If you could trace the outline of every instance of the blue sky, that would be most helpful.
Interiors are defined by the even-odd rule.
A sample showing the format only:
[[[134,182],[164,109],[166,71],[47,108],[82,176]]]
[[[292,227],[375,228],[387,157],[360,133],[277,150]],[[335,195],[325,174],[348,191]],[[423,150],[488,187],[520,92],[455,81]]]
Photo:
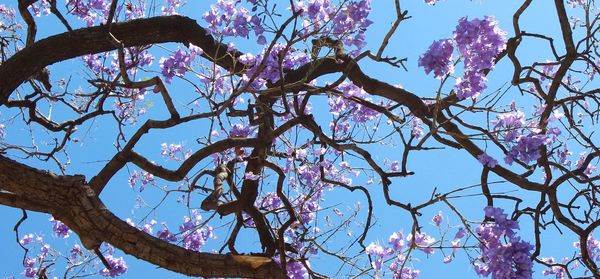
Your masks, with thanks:
[[[471,18],[493,15],[498,19],[501,28],[512,36],[511,16],[519,5],[518,1],[484,1],[448,0],[431,7],[419,1],[402,1],[403,6],[413,18],[403,21],[384,54],[391,56],[407,57],[407,71],[367,61],[360,63],[367,74],[393,84],[398,84],[420,96],[434,98],[440,82],[427,75],[417,65],[418,56],[424,52],[433,40],[450,37],[459,19],[464,16]],[[461,151],[446,149],[411,154],[409,169],[415,172],[414,176],[393,180],[392,196],[398,200],[420,202],[427,201],[435,187],[441,193],[457,188],[479,183],[481,166],[475,159]],[[89,178],[103,166],[106,152],[114,152],[114,126],[98,121],[89,126],[82,145],[71,145],[69,173],[83,173]],[[160,191],[151,188],[141,193],[132,190],[127,184],[127,171],[121,171],[109,184],[101,197],[108,207],[122,218],[140,219],[147,211],[135,207],[141,197],[146,204],[155,204],[161,198]],[[370,185],[375,202],[376,223],[367,237],[366,244],[373,242],[386,243],[390,234],[398,230],[410,231],[410,215],[398,209],[386,206],[380,188]],[[0,257],[0,277],[12,275],[19,276],[23,269],[21,265],[22,251],[14,240],[13,227],[20,217],[21,210],[0,206],[3,221],[0,225],[0,237],[3,247]],[[421,270],[421,278],[439,278],[442,273],[447,278],[477,278],[464,252],[460,252],[452,264],[443,264],[441,253],[437,252],[429,258],[423,253],[415,253],[414,267]],[[193,148],[197,130],[203,131],[207,126],[189,124],[166,133],[152,132],[135,149],[160,163],[165,160],[159,156],[161,142],[180,143]],[[535,1],[522,18],[522,29],[555,37],[558,33],[558,24],[552,7],[543,1]],[[373,10],[370,17],[374,22],[367,33],[368,48],[376,50],[394,18],[392,0],[373,0]],[[30,212],[27,220],[20,228],[21,233],[39,233],[58,249],[65,252],[76,240],[75,234],[67,239],[52,239],[49,216]],[[574,238],[568,235],[562,236],[551,230],[544,235],[542,255],[560,258],[571,255]],[[504,60],[489,77],[488,90],[509,89],[501,103],[506,104],[513,100],[522,100],[517,91],[508,87],[512,66]],[[129,270],[122,278],[138,278],[151,276],[155,278],[184,278],[125,255]],[[440,210],[447,216],[443,226],[455,227],[460,224],[458,218],[442,205],[424,211],[420,221],[424,231],[438,237],[437,228],[429,223],[432,216]],[[485,200],[481,195],[458,199],[453,203],[472,220],[482,220]],[[151,216],[160,222],[166,220],[174,231],[187,211],[175,202],[176,196],[170,196],[168,201],[175,205],[163,207],[161,212]],[[326,194],[328,204],[351,208],[357,201],[366,202],[360,195],[337,190]],[[72,74],[76,80],[85,78],[73,70],[84,69],[79,60],[71,60],[51,68],[54,77]],[[525,61],[550,59],[549,52],[541,45],[532,43],[530,47],[521,49],[519,54]],[[207,1],[190,1],[179,13],[196,19],[202,24],[200,17],[207,7]],[[63,31],[53,17],[40,18],[39,38]],[[376,146],[371,149],[376,160],[401,158],[401,149],[390,150],[388,146]],[[328,274],[335,273],[336,267],[328,257],[318,257],[312,263],[315,270]],[[28,135],[22,126],[9,127],[7,141],[28,142]],[[526,197],[533,197],[509,184],[496,184],[492,190],[497,192],[516,191],[511,193],[526,198],[524,207],[528,205]],[[235,40],[241,51],[257,51],[253,41]],[[521,222],[522,236],[531,240],[531,224]],[[249,242],[249,247],[257,246],[257,239],[249,232],[241,242]],[[171,92],[187,90],[182,82],[174,82]],[[315,102],[313,111],[326,113],[329,109]],[[1,108],[0,121],[4,121],[11,113]],[[226,228],[218,231],[219,240],[226,239]],[[514,204],[498,202],[508,211]],[[344,243],[344,233],[332,242]],[[33,166],[44,167],[48,165],[30,161]],[[542,276],[537,268],[534,278]],[[208,249],[218,247],[215,241]],[[159,115],[159,112],[150,111],[150,115]],[[54,275],[61,276],[59,268]],[[166,45],[171,50],[176,45]],[[153,64],[157,69],[158,59]],[[207,219],[211,214],[202,214]],[[328,77],[318,80],[326,82]],[[15,5],[5,0],[7,5]],[[432,142],[431,146],[440,146]]]

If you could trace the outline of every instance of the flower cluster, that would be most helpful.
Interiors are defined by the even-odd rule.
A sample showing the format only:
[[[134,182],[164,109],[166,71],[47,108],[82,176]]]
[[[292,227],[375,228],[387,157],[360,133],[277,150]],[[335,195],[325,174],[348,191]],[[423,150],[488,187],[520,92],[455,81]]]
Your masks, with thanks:
[[[157,234],[158,238],[164,241],[173,242],[177,241],[177,237],[173,234],[171,232],[165,222],[161,223],[161,224],[163,228],[162,230],[157,231]]]
[[[154,184],[155,180],[154,175],[145,171],[137,172],[138,171],[133,171],[129,177],[128,179],[128,183],[131,188],[134,189],[138,182],[142,182],[141,183],[139,191],[142,192],[148,184],[149,185]]]
[[[404,240],[404,236],[402,232],[393,232],[389,238],[388,242],[389,246],[387,247],[374,243],[369,244],[365,249],[365,252],[371,257],[371,265],[377,274],[383,272],[384,263],[390,260],[394,261],[387,267],[393,274],[394,278],[404,278],[409,279],[416,278],[420,275],[420,271],[406,265],[407,258],[404,254],[408,248],[412,245],[412,235],[410,235],[406,238],[409,243],[408,247],[406,242]],[[426,243],[433,238],[428,237],[424,232],[420,238],[419,236],[414,244],[419,245],[419,243],[426,245],[431,245]]]
[[[590,235],[587,240],[587,251],[589,256],[591,260],[596,262],[600,261],[600,241],[596,240],[590,233]],[[578,241],[573,244],[573,245],[576,249],[581,250],[581,246],[579,241]],[[579,254],[581,255],[581,251]]]
[[[188,149],[184,153],[184,148],[182,144],[173,144],[162,143],[161,146],[161,151],[160,155],[167,158],[172,160],[177,161],[187,160],[192,154],[192,150]]]
[[[597,171],[598,168],[596,166],[589,164],[588,164],[583,172],[584,175],[590,177],[593,173]],[[582,168],[584,163],[585,163],[586,153],[587,152],[582,152],[579,157],[578,159],[575,163],[575,167],[578,168]]]
[[[166,58],[161,58],[159,62],[161,70],[166,82],[170,83],[175,76],[182,77],[187,72],[191,65],[192,59],[190,53],[184,50],[178,48],[173,55]]]
[[[100,271],[100,275],[107,277],[115,277],[119,276],[123,274],[127,271],[128,268],[125,261],[124,261],[123,257],[119,257],[119,258],[113,256],[112,254],[109,254],[105,256],[105,257],[111,269],[105,268]]]
[[[38,268],[36,266],[36,258],[30,258],[28,257],[24,259],[23,264],[23,265],[25,269],[21,274],[26,277],[29,278],[35,278],[37,274],[38,270]]]
[[[559,266],[552,266],[542,272],[543,275],[546,276],[551,275],[555,275],[556,279],[562,279],[567,278],[567,274],[565,269],[563,267]],[[553,264],[557,264],[557,263],[553,257],[549,257],[551,258],[543,258],[540,260],[544,262],[544,263],[552,265]],[[567,258],[562,259],[562,264],[564,264],[567,262]]]
[[[251,77],[255,77],[249,87],[252,89],[258,89],[267,84],[267,81],[274,83],[278,81],[284,74],[284,73],[280,71],[280,64],[283,71],[294,69],[309,62],[310,61],[307,55],[303,52],[286,46],[284,43],[276,43],[268,54],[266,52],[268,48],[263,49],[261,53],[255,56],[255,55],[248,53],[239,57],[239,62],[249,67],[249,70],[244,73],[242,79],[245,83],[250,82]],[[263,62],[264,58],[264,63],[262,68],[260,67]],[[279,57],[283,55],[283,59]]]
[[[7,18],[14,18],[16,14],[16,11],[12,8],[7,7],[5,4],[0,4],[0,15]]]
[[[50,14],[50,4],[48,0],[41,0],[36,2],[29,6],[29,8],[33,13],[35,16],[39,17],[43,15],[47,15]]]
[[[183,239],[183,247],[190,250],[197,251],[201,251],[202,246],[207,242],[209,238],[214,238],[213,229],[211,226],[206,225],[202,227],[202,219],[201,215],[197,213],[194,209],[191,213],[191,216],[185,216],[184,221],[182,225],[180,225],[179,230]]]
[[[343,44],[350,47],[353,46],[357,48],[351,54],[355,54],[366,45],[364,33],[367,27],[371,25],[372,21],[368,19],[371,9],[370,4],[371,0],[350,1],[340,8],[332,4],[330,0],[307,0],[296,2],[295,7],[297,11],[301,9],[303,11],[301,15],[304,19],[303,24],[303,29],[300,33],[301,36],[307,36],[310,34],[331,34],[336,39],[342,40]],[[331,27],[328,26],[331,22]]]
[[[509,147],[509,151],[504,160],[507,164],[512,164],[516,158],[525,163],[538,160],[541,156],[540,150],[543,145],[549,146],[555,142],[557,137],[561,134],[561,129],[549,127],[544,134],[538,127],[538,122],[534,121],[530,123],[526,123],[524,113],[518,110],[515,103],[512,102],[510,111],[496,115],[496,120],[493,121],[493,130],[499,134],[499,139],[503,140],[505,144]],[[555,111],[547,122],[550,123],[555,121],[563,115]],[[566,151],[561,154],[566,157]],[[568,159],[563,158],[564,162]]]
[[[166,6],[162,6],[161,9],[163,15],[175,15],[177,14],[176,9],[180,7],[182,4],[182,0],[168,0],[166,1],[167,5]]]
[[[47,269],[56,259],[56,253],[51,249],[50,245],[44,243],[44,238],[38,235],[34,238],[34,234],[26,234],[23,238],[18,241],[23,246],[24,246],[30,251],[34,251],[34,247],[35,248],[39,247],[39,252],[33,257],[26,257],[23,261],[23,265],[24,269],[22,275],[27,278],[36,278],[39,276],[38,271]]]
[[[475,263],[475,270],[478,275],[486,277],[492,274],[492,278],[500,279],[519,278],[532,278],[532,262],[530,257],[533,246],[527,242],[520,239],[515,232],[519,227],[517,222],[509,219],[502,209],[488,206],[484,209],[486,217],[493,218],[494,222],[487,222],[479,226],[477,230],[481,242],[479,246],[482,254],[481,263]],[[502,240],[506,238],[509,240],[506,243]]]
[[[502,31],[498,26],[498,22],[492,17],[487,16],[482,19],[477,19],[469,20],[465,17],[461,18],[454,33],[454,37],[458,50],[464,61],[464,73],[463,77],[458,79],[456,85],[457,95],[460,99],[469,98],[475,98],[487,87],[486,83],[486,78],[483,71],[492,68],[495,58],[505,47],[505,38],[506,32]]]
[[[240,1],[228,0],[218,0],[216,6],[212,4],[210,10],[204,13],[203,19],[209,24],[207,30],[209,30],[212,34],[225,36],[242,37],[247,38],[252,30],[257,37],[257,42],[260,44],[266,44],[266,38],[263,36],[264,30],[261,20],[257,15],[250,15],[248,10],[243,7],[237,7]]]
[[[476,157],[481,164],[490,168],[494,168],[498,163],[497,160],[496,160],[487,154],[485,153],[483,153]]]
[[[249,136],[253,131],[252,126],[239,123],[232,125],[230,130],[229,132],[229,136],[233,138],[245,138]]]
[[[444,39],[440,40],[437,40],[432,43],[429,48],[424,54],[420,56],[418,62],[418,66],[423,67],[426,74],[428,74],[433,71],[435,78],[442,79],[447,75],[453,73],[454,69],[452,53],[453,53],[454,49],[453,41],[450,39]]]
[[[337,87],[337,90],[341,92],[344,95],[335,97],[330,96],[328,102],[330,107],[330,111],[334,116],[345,115],[351,115],[351,119],[345,119],[357,123],[364,123],[379,117],[379,112],[372,109],[353,100],[353,99],[360,100],[371,101],[368,94],[361,88],[349,82],[344,82]],[[338,125],[340,124],[338,120]]]
[[[423,122],[420,118],[414,117],[413,118],[410,123],[411,131],[411,135],[418,139],[419,139],[424,135]]]
[[[362,49],[366,45],[364,32],[373,22],[368,19],[371,9],[370,4],[370,0],[361,0],[356,2],[354,1],[350,2],[337,13],[333,19],[332,32],[335,35],[339,38],[342,38],[342,42],[349,47],[353,46],[357,49],[353,52],[356,53]]]
[[[56,236],[62,238],[68,238],[71,232],[70,228],[62,222],[51,217],[49,220],[53,225],[52,229],[55,235]]]
[[[110,5],[110,1],[100,0],[67,0],[67,5],[69,12],[85,22],[89,26],[93,26],[97,21],[105,22],[109,12]]]
[[[487,16],[482,19],[477,19],[469,20],[465,17],[460,19],[455,31],[453,39],[446,39],[434,41],[427,51],[419,58],[419,66],[422,66],[427,74],[433,71],[435,78],[441,79],[453,72],[453,59],[452,54],[454,50],[454,44],[456,44],[458,51],[464,62],[464,72],[463,76],[457,79],[455,88],[459,99],[471,98],[475,98],[487,87],[486,83],[485,70],[493,69],[494,59],[505,47],[505,38],[506,33],[499,28],[496,20],[492,17]],[[428,4],[434,4],[436,1],[429,1]]]
[[[139,117],[146,113],[146,106],[138,106],[144,99],[147,92],[146,88],[134,89],[124,88],[122,97],[114,100],[114,106],[117,112],[117,116],[120,120],[125,121],[131,124],[137,123]]]

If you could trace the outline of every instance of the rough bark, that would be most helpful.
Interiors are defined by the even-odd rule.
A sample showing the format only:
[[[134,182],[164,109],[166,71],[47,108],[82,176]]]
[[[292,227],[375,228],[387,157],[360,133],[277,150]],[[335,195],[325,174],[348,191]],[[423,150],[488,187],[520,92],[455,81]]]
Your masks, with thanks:
[[[286,278],[285,273],[269,258],[255,256],[233,255],[226,255],[194,252],[166,242],[145,233],[129,225],[109,211],[86,183],[85,177],[80,175],[70,176],[62,176],[35,169],[0,155],[0,204],[51,214],[56,218],[62,221],[78,234],[84,246],[88,249],[93,249],[103,242],[107,242],[128,254],[170,270],[191,276],[222,277],[277,278]]]

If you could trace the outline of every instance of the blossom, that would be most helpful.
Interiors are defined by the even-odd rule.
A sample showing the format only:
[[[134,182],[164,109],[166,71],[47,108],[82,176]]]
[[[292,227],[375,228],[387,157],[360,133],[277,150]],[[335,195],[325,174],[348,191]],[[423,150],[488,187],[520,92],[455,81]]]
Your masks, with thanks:
[[[182,77],[188,70],[191,65],[191,60],[190,53],[187,52],[178,48],[173,55],[166,58],[161,58],[159,62],[162,73],[167,83],[171,83],[173,77],[177,76]]]
[[[21,274],[28,278],[35,278],[37,274],[38,270],[38,269],[36,266],[35,268],[36,260],[37,259],[33,258],[26,257],[23,262],[23,267],[24,265],[25,269]]]
[[[25,246],[29,244],[33,243],[33,234],[27,234],[23,236],[19,242],[21,245]]]
[[[466,231],[465,228],[461,227],[461,229],[460,227],[454,237],[454,239],[458,239],[462,238],[466,235]]]
[[[423,135],[424,134],[423,127],[423,122],[420,118],[414,117],[411,121],[411,135],[418,139],[420,139]]]
[[[117,258],[112,255],[108,254],[110,255],[105,256],[106,260],[108,263],[111,269],[105,268],[100,271],[100,275],[107,277],[115,277],[119,276],[123,274],[127,271],[127,266],[123,258],[124,257],[121,257]]]
[[[479,155],[478,154],[477,158],[479,162],[485,166],[490,168],[494,168],[498,163],[495,159],[485,153],[483,153]]]
[[[242,124],[239,123],[232,125],[231,129],[229,132],[230,137],[234,137],[245,138],[249,136],[252,130],[250,125],[244,125]]]
[[[173,242],[177,241],[177,237],[173,234],[170,231],[165,222],[161,224],[163,228],[164,229],[157,231],[157,234],[158,238],[164,241]]]
[[[404,237],[402,232],[394,232],[389,238],[389,243],[392,247],[394,251],[399,251],[403,248],[405,244],[403,238]]]
[[[55,235],[55,236],[63,238],[68,238],[71,232],[70,228],[62,222],[51,217],[49,221],[53,223],[53,225],[52,229]]]
[[[434,215],[432,219],[432,223],[433,222],[435,226],[440,226],[443,221],[443,216],[441,211],[439,211],[438,214]]]
[[[434,249],[430,246],[435,242],[435,238],[432,237],[423,232],[418,232],[414,237],[411,233],[407,238],[407,240],[412,244],[414,240],[414,244],[424,252],[427,254],[432,254],[434,253]]]
[[[381,269],[383,264],[383,260],[386,255],[387,255],[387,251],[381,246],[375,243],[371,243],[365,248],[365,252],[373,257],[373,259],[371,263],[372,266],[376,271]]]
[[[76,259],[80,256],[84,254],[83,253],[81,249],[81,246],[77,244],[76,244],[72,246],[72,247],[69,251],[69,258],[72,259]]]
[[[418,65],[424,68],[426,75],[433,71],[435,78],[442,79],[447,75],[453,73],[454,70],[452,54],[454,50],[453,41],[450,39],[444,39],[440,40],[437,40],[432,43],[427,51],[419,57]]]
[[[330,107],[330,111],[335,115],[350,114],[352,122],[363,123],[376,119],[380,114],[380,113],[354,100],[359,100],[372,101],[366,91],[352,83],[344,82],[336,88],[342,93],[342,96],[332,97],[329,98],[328,103]]]
[[[494,219],[494,221],[485,223],[479,226],[477,230],[481,242],[479,246],[482,254],[482,263],[475,262],[475,270],[478,275],[486,277],[491,274],[493,278],[503,279],[516,278],[532,278],[532,262],[530,257],[533,246],[529,243],[520,239],[516,234],[514,230],[518,229],[518,222],[509,219],[501,208],[488,206],[484,208],[486,216]],[[508,241],[504,242],[505,237]]]
[[[182,3],[182,0],[168,0],[166,1],[167,5],[166,6],[162,6],[161,9],[163,15],[173,15],[177,14],[176,9],[180,7]]]
[[[455,88],[459,99],[470,98],[475,98],[487,87],[486,80],[483,70],[487,70],[493,67],[495,57],[505,48],[505,39],[506,33],[498,27],[498,22],[492,17],[487,16],[482,19],[477,19],[469,20],[465,17],[461,18],[454,33],[454,37],[458,50],[464,61],[464,74],[462,78],[457,79]]]
[[[555,275],[555,279],[562,279],[567,278],[567,274],[565,269],[563,267],[559,266],[550,266],[541,273],[545,276],[551,275]],[[541,258],[541,261],[551,265],[552,264],[557,264],[554,259],[555,258],[552,257],[548,258]],[[565,259],[567,258],[563,259],[563,264],[565,263],[567,259]]]
[[[248,180],[252,180],[254,181],[258,180],[261,176],[253,173],[254,172],[246,172],[244,176],[244,179]]]
[[[201,215],[197,213],[194,209],[191,213],[191,216],[185,216],[183,224],[179,227],[183,240],[183,248],[195,251],[200,251],[202,247],[207,241],[210,238],[214,237],[213,232],[213,228],[209,226],[200,226],[202,220]],[[168,240],[169,235],[165,235],[166,239]]]

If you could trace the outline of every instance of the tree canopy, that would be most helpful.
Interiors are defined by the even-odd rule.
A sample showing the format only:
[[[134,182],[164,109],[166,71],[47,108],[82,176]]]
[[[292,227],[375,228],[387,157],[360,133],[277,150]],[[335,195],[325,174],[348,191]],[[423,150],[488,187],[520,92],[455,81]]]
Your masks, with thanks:
[[[3,265],[19,266],[22,275],[29,278],[105,276],[120,277],[132,267],[125,254],[163,269],[189,276],[261,278],[389,277],[410,278],[433,276],[430,261],[470,267],[460,271],[473,276],[497,278],[531,278],[543,275],[559,278],[600,278],[600,241],[593,237],[600,222],[597,124],[600,114],[599,12],[593,0],[515,1],[492,13],[484,13],[488,1],[443,1],[297,0],[218,0],[212,3],[176,0],[20,0],[0,5],[0,205],[21,210],[11,239],[22,255]],[[28,230],[32,212],[49,214],[49,221]],[[44,225],[52,234],[41,232]]]

